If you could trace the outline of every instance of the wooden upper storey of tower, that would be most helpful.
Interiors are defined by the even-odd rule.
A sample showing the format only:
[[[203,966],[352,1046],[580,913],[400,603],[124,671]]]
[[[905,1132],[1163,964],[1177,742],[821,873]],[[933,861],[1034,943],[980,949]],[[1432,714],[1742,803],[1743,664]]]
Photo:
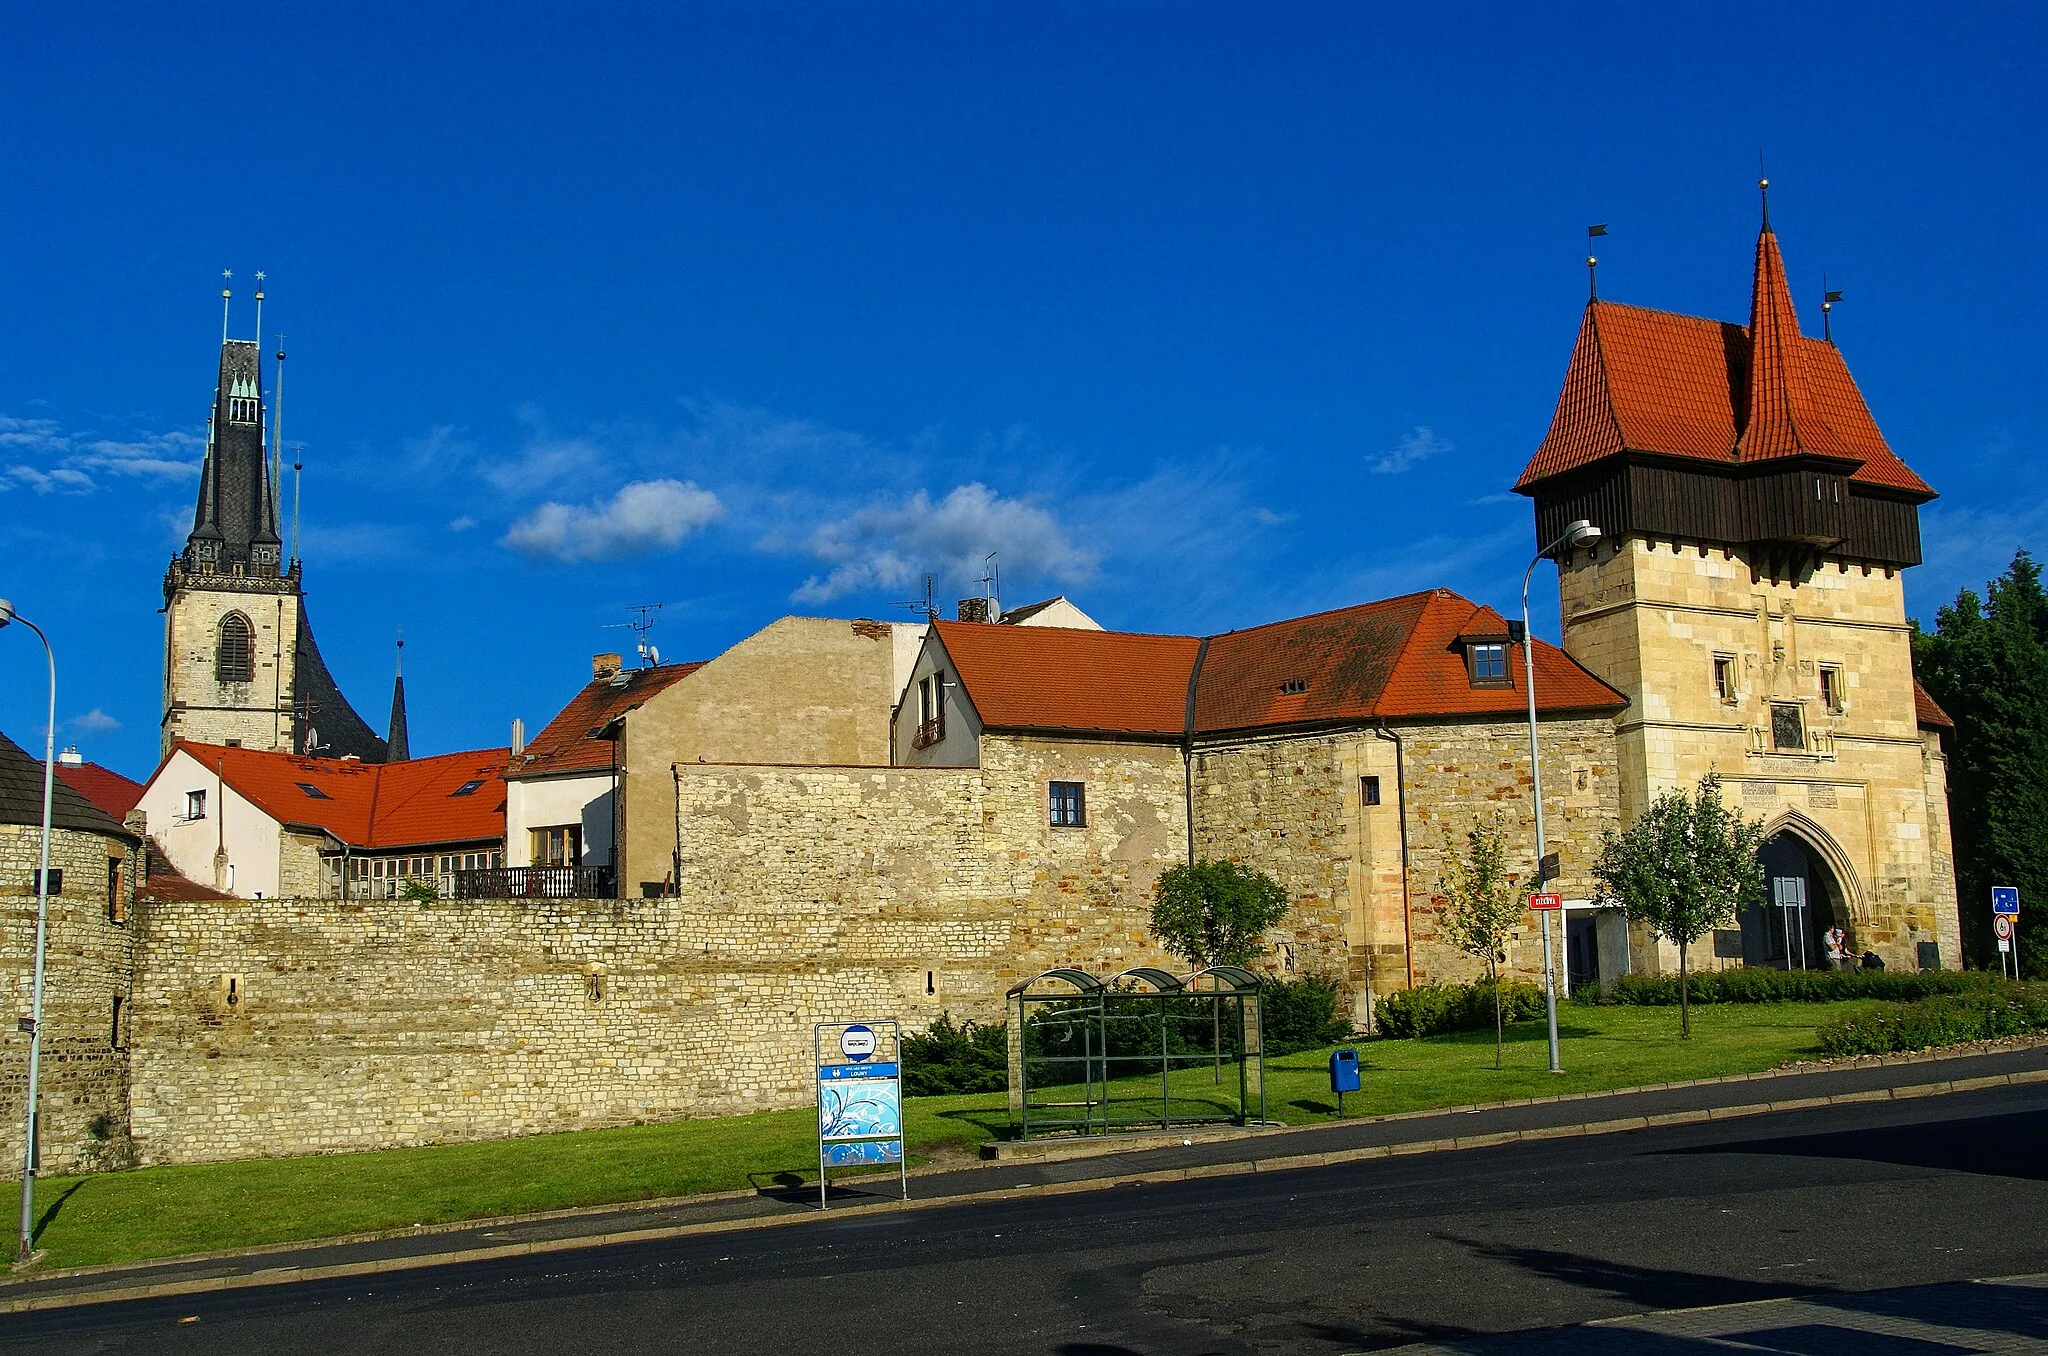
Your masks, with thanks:
[[[1815,550],[1892,566],[1919,562],[1917,507],[1935,492],[1889,449],[1835,344],[1800,335],[1775,236],[1766,224],[1759,238],[1749,326],[1594,300],[1587,305],[1551,428],[1514,488],[1536,499],[1539,537],[1547,544],[1574,518],[1588,517],[1611,535],[1634,532],[1702,541]]]

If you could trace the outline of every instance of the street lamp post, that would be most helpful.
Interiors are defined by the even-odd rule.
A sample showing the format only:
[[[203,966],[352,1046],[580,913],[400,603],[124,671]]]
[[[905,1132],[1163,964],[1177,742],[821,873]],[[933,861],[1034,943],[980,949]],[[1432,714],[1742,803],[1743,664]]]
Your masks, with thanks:
[[[43,643],[48,669],[48,699],[38,882],[38,902],[33,971],[23,1176],[17,1261],[31,1261],[34,1255],[33,1214],[42,1004],[44,988],[52,810],[55,759],[54,736],[56,702],[56,675],[54,656],[46,634],[30,620],[17,614],[9,601],[0,598],[0,629],[17,620],[34,632]]]
[[[1539,889],[1549,880],[1543,866],[1547,852],[1539,750],[1532,635],[1529,622],[1529,588],[1535,566],[1561,548],[1572,549],[1599,540],[1602,531],[1585,519],[1573,521],[1559,538],[1538,552],[1525,572],[1522,588],[1522,630],[1535,824],[1536,882]],[[1551,917],[1552,909],[1540,910],[1550,1072],[1561,1073],[1556,1006],[1556,990]]]

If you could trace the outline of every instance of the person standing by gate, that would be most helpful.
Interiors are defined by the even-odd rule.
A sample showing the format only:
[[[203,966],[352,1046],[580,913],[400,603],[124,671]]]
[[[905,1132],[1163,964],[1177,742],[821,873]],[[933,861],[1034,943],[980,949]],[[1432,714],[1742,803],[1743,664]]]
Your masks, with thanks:
[[[1830,969],[1838,972],[1848,967],[1848,954],[1845,931],[1838,925],[1827,930],[1823,938]]]

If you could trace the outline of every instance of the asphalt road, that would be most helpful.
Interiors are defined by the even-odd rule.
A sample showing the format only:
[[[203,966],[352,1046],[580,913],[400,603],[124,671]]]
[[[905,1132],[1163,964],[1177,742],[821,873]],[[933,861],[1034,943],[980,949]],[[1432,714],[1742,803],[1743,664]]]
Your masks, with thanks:
[[[0,1317],[0,1348],[8,1352],[413,1352],[614,1353],[959,1351],[1104,1356],[1120,1353],[1342,1352],[1534,1329],[1655,1310],[1870,1291],[2048,1270],[2048,1088],[2037,1085],[1903,1102],[1869,1103],[1614,1135],[886,1215],[844,1214],[804,1225],[321,1282]]]

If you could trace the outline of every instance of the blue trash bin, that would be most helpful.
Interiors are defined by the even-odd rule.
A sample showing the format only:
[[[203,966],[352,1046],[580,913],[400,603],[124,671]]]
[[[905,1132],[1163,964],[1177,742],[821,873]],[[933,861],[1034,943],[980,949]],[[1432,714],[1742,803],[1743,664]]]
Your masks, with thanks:
[[[1333,1051],[1329,1059],[1330,1090],[1337,1096],[1339,1115],[1344,1114],[1343,1097],[1345,1093],[1359,1091],[1361,1087],[1359,1059],[1356,1049],[1345,1048]]]

